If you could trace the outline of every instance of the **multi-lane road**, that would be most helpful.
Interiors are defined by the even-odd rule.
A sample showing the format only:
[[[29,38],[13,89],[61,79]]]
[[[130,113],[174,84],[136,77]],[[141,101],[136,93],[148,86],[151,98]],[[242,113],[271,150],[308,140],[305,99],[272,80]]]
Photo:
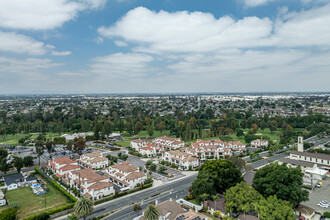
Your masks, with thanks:
[[[150,202],[154,202],[156,201],[161,202],[171,198],[176,199],[182,198],[187,195],[189,188],[196,177],[198,173],[195,173],[190,176],[186,176],[182,178],[172,181],[162,185],[141,191],[107,202],[94,206],[94,214],[88,217],[88,219],[102,215],[113,211],[117,211],[104,219],[119,220],[128,220],[132,219],[138,215],[133,211],[134,204],[139,204],[144,209]],[[66,215],[61,217],[57,218],[59,220],[66,219]]]

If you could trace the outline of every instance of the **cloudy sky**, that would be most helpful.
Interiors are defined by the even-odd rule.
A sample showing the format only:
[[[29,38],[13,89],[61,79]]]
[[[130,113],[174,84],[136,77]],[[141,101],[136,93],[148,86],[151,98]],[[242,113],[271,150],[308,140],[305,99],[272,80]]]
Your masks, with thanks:
[[[254,92],[329,91],[330,85],[330,0],[148,0],[0,0],[0,94],[45,93],[92,93],[177,92]]]

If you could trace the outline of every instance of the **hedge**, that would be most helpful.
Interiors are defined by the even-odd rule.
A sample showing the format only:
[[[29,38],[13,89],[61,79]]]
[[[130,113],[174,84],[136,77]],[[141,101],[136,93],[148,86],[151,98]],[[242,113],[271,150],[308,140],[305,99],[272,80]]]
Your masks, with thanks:
[[[112,200],[126,195],[129,194],[145,189],[152,187],[152,183],[150,184],[146,184],[142,186],[144,187],[140,188],[141,187],[137,188],[136,188],[117,194],[117,196],[115,195],[102,199],[95,201],[94,200],[94,205],[100,204],[104,202],[110,201]]]
[[[56,208],[48,210],[26,218],[23,220],[33,220],[37,219],[41,220],[42,219],[48,219],[50,215],[63,211],[70,209],[74,207],[74,203],[70,203],[72,204],[69,204]]]
[[[48,176],[47,178],[42,172],[41,173],[38,167],[35,167],[35,169],[36,173],[37,173],[43,177],[47,182],[49,184],[53,186],[59,191],[61,192],[61,194],[65,196],[70,202],[74,203],[78,200],[75,197],[70,194],[62,187],[55,181],[53,180],[49,180]]]
[[[324,212],[324,217],[329,218],[330,218],[330,212]]]

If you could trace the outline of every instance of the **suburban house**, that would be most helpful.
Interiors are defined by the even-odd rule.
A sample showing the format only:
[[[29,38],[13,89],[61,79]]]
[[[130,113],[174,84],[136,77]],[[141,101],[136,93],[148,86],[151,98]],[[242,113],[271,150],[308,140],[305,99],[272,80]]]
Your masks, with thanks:
[[[242,143],[239,141],[232,141],[228,142],[228,143],[234,151],[238,152],[242,152],[246,150],[246,145]]]
[[[225,216],[226,214],[226,204],[225,200],[223,196],[219,196],[219,197],[216,201],[210,200],[205,201],[205,206],[212,215],[216,212],[220,211],[221,212],[221,216]]]
[[[251,147],[260,148],[267,148],[268,146],[268,140],[265,140],[258,139],[251,141]]]
[[[194,211],[190,210],[187,211],[183,209],[179,203],[171,199],[165,201],[158,204],[156,203],[156,207],[158,211],[159,215],[158,219],[161,220],[207,220],[211,219],[211,218]],[[139,216],[139,217],[134,218],[134,220],[145,220],[147,219],[143,216]]]
[[[311,220],[314,215],[316,210],[307,206],[300,204],[299,206],[295,208],[295,212],[296,216],[301,217],[299,216],[303,216],[305,219],[306,220]]]
[[[161,136],[163,137],[158,137],[153,139],[152,142],[153,143],[160,146],[161,147],[165,149],[172,150],[182,147],[184,147],[184,142],[180,141],[180,138],[172,138],[165,136]]]
[[[61,178],[65,176],[65,174],[66,174],[71,171],[80,170],[80,166],[79,166],[77,161],[74,161],[67,157],[63,157],[61,158],[55,158],[49,161],[47,167],[49,169],[58,177]]]
[[[113,184],[109,182],[109,180],[106,176],[102,176],[95,172],[90,168],[87,169],[72,171],[66,174],[65,178],[62,180],[72,187],[75,187],[76,189],[81,191],[81,194],[89,198],[94,199],[99,199],[103,197],[114,193],[114,191]]]
[[[190,154],[185,152],[181,152],[180,150],[176,150],[174,151],[167,151],[163,152],[162,156],[162,160],[169,162],[178,166],[179,166],[179,169],[186,169],[194,168],[199,166],[199,159]]]
[[[109,162],[107,158],[103,156],[102,152],[100,151],[95,151],[95,152],[84,154],[82,155],[78,161],[78,162],[82,167],[96,169],[102,168],[103,169],[107,167]]]
[[[137,167],[132,166],[127,160],[127,162],[123,162],[115,165],[110,166],[106,171],[106,174],[108,174],[110,181],[121,187],[127,187],[134,188],[138,184],[144,183],[144,182],[147,178],[147,177],[144,173],[139,171]]]
[[[24,182],[24,178],[22,174],[20,173],[15,174],[6,176],[4,176],[5,187],[6,185],[7,190],[11,190],[16,189],[22,185],[20,184]]]

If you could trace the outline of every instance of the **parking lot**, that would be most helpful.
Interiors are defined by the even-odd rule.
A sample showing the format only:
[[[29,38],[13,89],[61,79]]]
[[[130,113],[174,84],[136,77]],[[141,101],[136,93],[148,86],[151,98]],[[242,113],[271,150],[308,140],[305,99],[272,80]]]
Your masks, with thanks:
[[[319,206],[321,205],[320,202],[322,201],[326,201],[330,202],[330,178],[327,178],[329,179],[323,181],[323,184],[321,188],[316,188],[310,193],[309,197],[309,201],[303,202],[302,204],[314,209],[318,212],[323,214],[325,212],[330,212],[330,205],[328,208]]]

